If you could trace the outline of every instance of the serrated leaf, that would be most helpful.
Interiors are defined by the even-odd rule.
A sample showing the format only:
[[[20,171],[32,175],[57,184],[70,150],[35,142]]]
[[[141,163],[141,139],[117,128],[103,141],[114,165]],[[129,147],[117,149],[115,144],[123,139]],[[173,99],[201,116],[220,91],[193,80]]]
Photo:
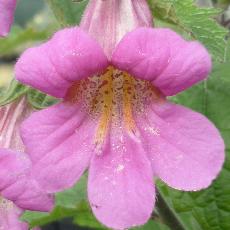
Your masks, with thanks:
[[[221,27],[213,18],[218,15],[221,11],[217,9],[213,8],[200,8],[196,6],[193,0],[148,0],[153,12],[153,15],[161,19],[176,25],[186,32],[194,39],[201,41],[208,49],[213,56],[213,58],[220,61],[224,60],[226,49],[226,44],[225,37],[228,32],[225,28]]]
[[[27,92],[29,88],[27,86],[23,85],[17,81],[16,80],[12,80],[7,90],[5,91],[3,91],[3,93],[0,97],[0,106],[2,106],[8,104],[12,102],[21,96],[27,93]]]
[[[88,1],[82,1],[64,0],[47,0],[47,2],[50,6],[53,11],[55,16],[57,20],[63,28],[64,27],[78,24],[80,21],[83,11],[84,10],[86,6]]]
[[[221,132],[226,144],[226,159],[224,167],[220,175],[214,183],[208,189],[198,192],[181,192],[171,189],[162,183],[158,186],[163,196],[167,201],[170,206],[174,210],[178,217],[184,224],[188,230],[224,230],[230,229],[230,220],[229,216],[230,210],[230,143],[230,105],[229,101],[230,95],[230,86],[229,82],[230,74],[230,66],[226,69],[226,64],[217,64],[215,67],[212,75],[209,80],[198,85],[175,97],[177,102],[204,114],[214,123]]]
[[[30,88],[28,92],[27,93],[27,97],[28,101],[34,108],[39,109],[43,109],[52,105],[58,102],[58,99],[57,99],[53,97],[43,93],[37,90],[33,89]]]

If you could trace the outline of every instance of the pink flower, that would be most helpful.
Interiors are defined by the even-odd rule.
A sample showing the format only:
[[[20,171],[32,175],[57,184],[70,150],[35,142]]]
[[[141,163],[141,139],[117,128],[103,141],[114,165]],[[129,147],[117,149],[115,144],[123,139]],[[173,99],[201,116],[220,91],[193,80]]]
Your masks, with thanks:
[[[11,25],[13,21],[14,12],[16,7],[16,0],[0,0],[0,36],[7,36],[10,30]]]
[[[30,170],[31,170],[31,163],[27,155],[20,151],[24,151],[24,146],[19,135],[19,126],[21,122],[32,110],[28,105],[25,98],[23,97],[14,102],[0,108],[0,229],[5,230],[22,230],[30,228],[26,223],[21,222],[19,218],[23,212],[23,209],[46,211],[50,211],[53,206],[53,200],[52,196],[46,194],[46,192],[42,190],[36,181],[32,178]],[[18,152],[8,151],[6,148],[13,149]]]
[[[0,229],[5,230],[9,230],[7,229],[14,230],[25,230],[29,229],[29,226],[25,223],[24,223],[19,220],[21,213],[22,215],[22,210],[20,209],[16,206],[12,202],[1,197],[0,198]]]
[[[153,176],[157,176],[170,186],[177,189],[188,191],[199,190],[208,187],[219,172],[224,160],[224,143],[217,129],[203,115],[167,101],[166,97],[177,93],[206,78],[211,68],[211,62],[208,52],[199,42],[190,42],[186,41],[170,29],[150,29],[151,18],[145,1],[129,1],[91,1],[81,24],[82,29],[77,27],[64,29],[58,32],[47,42],[39,46],[25,51],[16,64],[16,78],[20,81],[58,98],[63,98],[62,102],[47,109],[35,113],[24,122],[21,131],[23,140],[34,164],[33,174],[42,187],[49,192],[55,192],[72,186],[89,166],[88,195],[90,204],[95,215],[106,226],[116,229],[122,229],[142,224],[148,220],[154,207],[155,195]]]
[[[15,152],[10,150],[4,149],[0,149],[0,215],[0,228],[4,230],[12,229],[28,229],[27,224],[21,222],[19,218],[23,211],[24,210],[49,211],[53,208],[53,197],[45,192],[31,175],[31,163],[27,155],[21,152]]]
[[[32,113],[32,108],[29,106],[25,97],[22,97],[11,103],[4,106],[0,107],[0,147],[3,148],[9,148],[13,149],[17,151],[24,151],[24,146],[20,137],[19,131],[19,127],[21,123],[28,115]]]

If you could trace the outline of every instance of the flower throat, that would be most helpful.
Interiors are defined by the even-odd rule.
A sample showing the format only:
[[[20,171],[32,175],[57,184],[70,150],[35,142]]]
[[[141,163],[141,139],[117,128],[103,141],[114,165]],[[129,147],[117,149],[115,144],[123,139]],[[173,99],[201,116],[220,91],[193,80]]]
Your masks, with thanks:
[[[147,105],[153,101],[159,100],[161,96],[160,93],[150,82],[136,79],[126,72],[115,69],[113,66],[109,66],[104,73],[76,82],[68,91],[65,99],[69,102],[74,103],[81,103],[81,108],[87,112],[91,118],[99,118],[98,128],[96,133],[95,142],[99,144],[103,142],[108,130],[111,126],[119,127],[124,126],[130,132],[135,133],[136,128],[134,116],[144,112]]]

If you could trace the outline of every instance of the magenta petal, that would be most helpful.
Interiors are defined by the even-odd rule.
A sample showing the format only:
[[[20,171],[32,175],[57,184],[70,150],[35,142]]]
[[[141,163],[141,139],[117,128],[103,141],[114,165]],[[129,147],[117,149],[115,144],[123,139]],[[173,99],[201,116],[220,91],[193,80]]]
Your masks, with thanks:
[[[161,104],[155,104],[152,109],[147,114],[145,118],[139,120],[139,125],[145,146],[151,160],[153,169],[156,176],[157,176],[170,186],[174,188],[187,191],[198,190],[208,187],[217,176],[221,169],[224,159],[224,143],[218,131],[212,123],[207,118],[200,114],[184,107],[165,102]]]
[[[14,202],[19,207],[24,209],[46,211],[50,211],[53,206],[53,198],[45,193],[39,186],[37,183],[30,175],[31,164],[26,154],[19,152],[15,152],[5,149],[0,149],[0,191],[1,195],[10,200]]]
[[[41,188],[37,181],[28,176],[28,177],[23,180],[18,181],[13,184],[2,192],[3,196],[13,201],[18,207],[29,210],[34,211],[41,211],[48,212],[52,210],[54,206],[54,199],[53,195],[49,194],[47,194],[45,190]]]
[[[29,172],[31,165],[31,163],[27,156],[23,153],[11,151],[6,149],[0,149],[0,189],[4,189],[8,187],[12,184],[16,182],[19,176],[21,175],[20,179],[26,176],[24,175]]]
[[[147,158],[139,140],[132,136],[126,133],[124,134],[118,134],[110,135],[110,140],[108,140],[102,155],[95,155],[91,163],[89,172],[88,193],[90,204],[98,220],[108,227],[115,229],[124,229],[138,225],[144,224],[150,218],[154,205],[154,199],[155,195],[151,167],[150,162]]]
[[[16,65],[16,79],[22,82],[40,90],[53,96],[63,98],[71,85],[76,81],[93,75],[103,70],[107,67],[108,63],[107,59],[102,49],[97,42],[88,36],[84,31],[76,27],[72,28],[64,29],[58,32],[47,42],[40,46],[26,50],[19,59]]]
[[[0,36],[7,36],[8,32],[9,33],[11,26],[11,25],[13,21],[14,12],[16,7],[16,0],[0,0]]]
[[[22,213],[22,210],[20,209],[12,203],[12,202],[0,197],[0,229],[3,230],[28,230],[29,228],[28,224],[20,221],[20,217]]]
[[[51,107],[42,111],[35,113],[24,122],[22,126],[22,137],[28,151],[34,163],[33,175],[43,188],[50,192],[55,192],[72,186],[80,177],[88,166],[94,147],[95,147],[93,141],[96,125],[97,125],[95,121],[91,120],[87,113],[83,112],[80,106],[69,103],[61,103]]]
[[[157,87],[166,95],[173,95],[181,91],[206,78],[211,68],[211,59],[206,49],[198,42],[189,42],[185,40],[170,29],[139,28],[127,34],[118,45],[113,54],[112,59],[112,63],[118,68],[126,71],[138,78],[151,81]]]

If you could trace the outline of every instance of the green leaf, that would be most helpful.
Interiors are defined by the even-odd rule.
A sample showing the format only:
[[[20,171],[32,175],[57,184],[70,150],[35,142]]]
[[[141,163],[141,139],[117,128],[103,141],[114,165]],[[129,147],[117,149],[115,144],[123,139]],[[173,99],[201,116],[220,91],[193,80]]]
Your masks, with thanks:
[[[192,38],[201,41],[208,49],[213,56],[213,58],[220,61],[224,60],[226,49],[226,44],[225,37],[229,31],[217,24],[217,22],[212,18],[216,16],[222,11],[214,8],[200,8],[196,6],[193,0],[148,0],[153,12],[154,16],[164,21],[169,22],[176,25],[188,34]]]
[[[83,11],[84,10],[86,6],[88,1],[82,1],[64,0],[47,0],[47,2],[50,6],[53,11],[55,16],[57,20],[63,28],[64,27],[78,24],[80,21]]]
[[[82,207],[87,206],[86,202],[87,198],[86,191],[87,176],[85,174],[76,185],[72,188],[62,192],[56,194],[56,205],[53,211],[50,213],[34,212],[28,211],[23,214],[22,219],[23,220],[29,223],[31,227],[34,227],[38,225],[41,226],[52,222],[58,220],[68,217],[73,217],[79,214],[77,213],[82,211]]]
[[[148,223],[143,226],[137,228],[133,228],[133,230],[170,230],[169,227],[168,228],[165,224],[161,223],[151,220],[148,222]]]
[[[162,195],[181,221],[182,221],[188,230],[215,230],[230,229],[230,220],[229,216],[230,210],[230,182],[229,184],[230,176],[230,124],[229,120],[230,116],[230,108],[229,104],[230,92],[230,86],[229,82],[230,76],[230,65],[224,64],[216,64],[210,79],[182,93],[175,98],[177,102],[204,114],[215,124],[220,131],[225,141],[226,147],[226,159],[224,167],[221,173],[215,182],[208,189],[198,192],[181,192],[171,189],[162,183],[158,183],[158,187]]]
[[[227,42],[226,54],[225,59],[226,63],[228,61],[230,61],[230,39],[228,39]]]
[[[12,102],[21,96],[27,93],[27,92],[29,88],[27,86],[23,85],[17,81],[16,80],[12,80],[10,86],[9,84],[9,88],[5,91],[3,91],[3,93],[0,97],[0,106],[2,106],[8,104]]]
[[[94,216],[88,204],[86,203],[84,203],[81,208],[78,212],[76,216],[74,216],[73,223],[74,223],[79,226],[95,229],[101,230],[106,229],[107,229],[106,227],[102,226]]]
[[[35,212],[27,211],[24,213],[21,219],[29,223],[31,227],[41,226],[69,217],[73,218],[73,223],[78,224],[76,225],[90,227],[94,229],[107,229],[101,225],[96,219],[93,215],[89,206],[87,199],[86,189],[87,185],[87,175],[85,174],[76,185],[72,188],[62,192],[56,194],[56,204],[54,210],[50,213]]]
[[[27,94],[27,97],[28,101],[34,108],[39,109],[43,109],[52,105],[58,102],[58,99],[57,99],[53,97],[43,93],[37,90],[30,88]]]
[[[24,30],[19,27],[13,27],[12,32],[11,30],[10,36],[1,39],[0,46],[0,57],[12,55],[16,53],[16,50],[19,54],[21,49],[22,48],[23,48],[30,43],[43,40],[47,38],[49,34],[48,30],[37,31],[30,27],[25,29]]]

